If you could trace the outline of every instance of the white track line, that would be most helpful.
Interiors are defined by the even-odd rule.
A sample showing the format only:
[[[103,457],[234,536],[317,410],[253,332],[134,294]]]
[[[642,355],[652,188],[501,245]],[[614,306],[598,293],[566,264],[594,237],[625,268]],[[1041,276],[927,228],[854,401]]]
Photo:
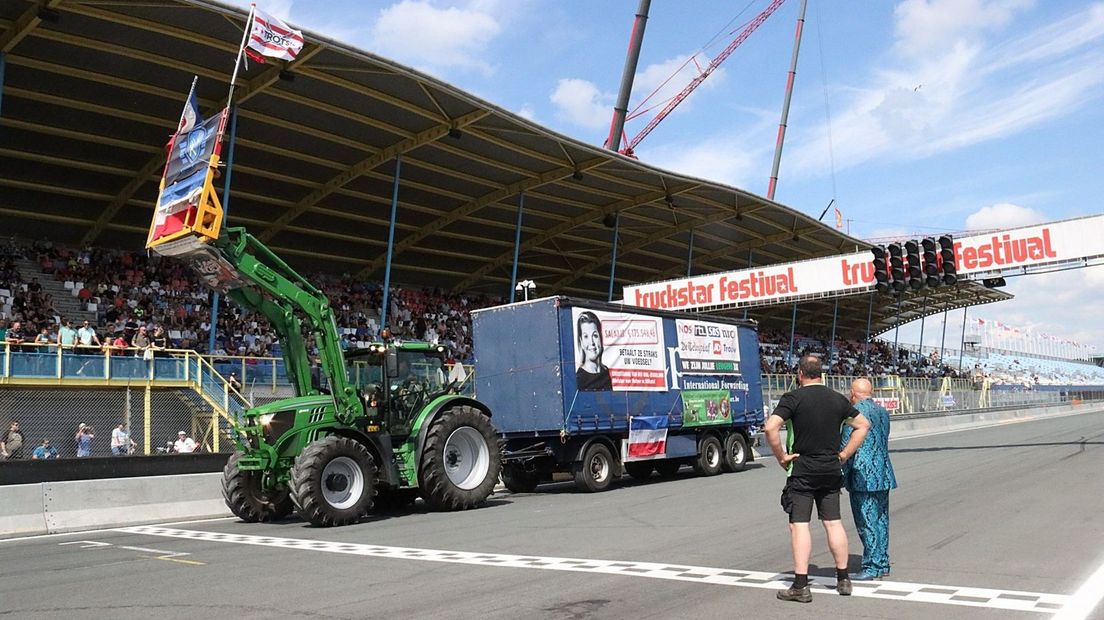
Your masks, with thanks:
[[[1060,613],[1054,616],[1055,620],[1086,620],[1104,597],[1104,562],[1098,568],[1083,584],[1065,605]]]
[[[305,539],[298,539],[183,530],[157,526],[137,526],[114,530],[123,533],[332,553],[394,559],[480,565],[491,567],[553,570],[621,575],[627,577],[664,579],[724,586],[776,589],[788,587],[791,578],[786,574],[663,563],[531,556],[410,548]],[[911,602],[920,602],[1048,613],[1053,613],[1068,604],[1070,596],[1043,593],[886,581],[854,582],[854,596]],[[819,595],[835,595],[835,580],[816,577],[809,579]]]

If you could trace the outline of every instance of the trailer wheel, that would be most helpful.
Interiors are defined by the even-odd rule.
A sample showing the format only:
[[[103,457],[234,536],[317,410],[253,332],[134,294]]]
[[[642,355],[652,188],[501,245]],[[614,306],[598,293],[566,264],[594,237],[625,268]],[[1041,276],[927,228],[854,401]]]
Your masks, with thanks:
[[[309,444],[297,458],[291,472],[291,497],[300,516],[314,525],[323,527],[347,525],[356,522],[366,515],[372,504],[377,469],[372,456],[364,445],[352,439],[338,436],[329,436]]]
[[[712,476],[721,473],[722,463],[723,451],[720,441],[715,437],[711,435],[703,438],[699,446],[699,452],[693,463],[693,467],[696,473],[703,476]]]
[[[655,468],[661,478],[668,479],[675,477],[678,473],[682,465],[681,461],[675,460],[660,460],[655,463]]]
[[[249,523],[264,522],[286,518],[293,512],[294,506],[287,490],[268,496],[264,494],[261,488],[261,471],[242,470],[237,466],[242,453],[236,451],[228,460],[223,473],[223,496],[226,504],[233,514],[242,520]]]
[[[458,405],[442,413],[434,422],[428,433],[420,464],[419,473],[422,496],[429,506],[437,510],[465,510],[479,505],[490,495],[498,481],[501,465],[495,432],[488,417],[470,406]]]
[[[724,452],[722,460],[722,469],[726,472],[732,473],[744,470],[748,461],[749,449],[746,440],[742,434],[738,432],[732,432],[726,438],[724,444]]]
[[[538,473],[527,471],[521,466],[517,465],[505,465],[502,469],[502,480],[507,489],[515,493],[530,493],[534,491],[539,483]]]
[[[655,468],[652,462],[645,461],[639,461],[635,462],[629,462],[624,464],[625,472],[634,479],[640,481],[647,481],[651,476]]]
[[[595,442],[586,449],[582,460],[574,464],[573,470],[576,487],[582,492],[600,492],[605,490],[610,486],[614,469],[612,455],[608,447],[603,444]]]

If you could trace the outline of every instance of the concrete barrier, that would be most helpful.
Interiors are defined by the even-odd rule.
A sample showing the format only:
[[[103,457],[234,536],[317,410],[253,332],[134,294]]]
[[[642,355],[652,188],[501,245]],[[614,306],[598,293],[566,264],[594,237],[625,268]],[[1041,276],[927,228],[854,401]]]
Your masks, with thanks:
[[[0,487],[0,537],[8,537],[46,533],[47,529],[43,508],[43,502],[42,483],[32,484],[11,485]]]
[[[1095,402],[1075,405],[1066,404],[1026,409],[994,410],[944,415],[938,415],[891,420],[890,440],[894,440],[943,432],[950,432],[1048,418],[1091,413],[1104,411],[1104,403]]]
[[[37,534],[69,532],[90,529],[199,518],[231,516],[221,496],[221,473],[208,473],[61,482],[0,486],[0,538]]]

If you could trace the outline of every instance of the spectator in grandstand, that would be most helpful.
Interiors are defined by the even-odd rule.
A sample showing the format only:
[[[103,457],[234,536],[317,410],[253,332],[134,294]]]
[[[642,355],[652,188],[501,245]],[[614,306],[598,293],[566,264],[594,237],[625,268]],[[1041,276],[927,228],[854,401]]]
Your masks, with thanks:
[[[51,338],[51,337],[49,328],[44,326],[40,330],[34,341],[37,345],[47,345],[57,338]],[[35,347],[35,352],[44,353],[48,352],[47,348],[43,347]]]
[[[577,319],[576,334],[577,344],[581,361],[576,373],[577,389],[581,391],[603,391],[612,389],[611,377],[608,368],[602,362],[603,345],[600,319],[591,311],[582,311]]]
[[[169,348],[169,343],[168,338],[163,327],[159,325],[154,330],[153,336],[150,342],[151,347],[154,351],[155,357],[159,357],[165,355],[164,350]]]
[[[835,564],[838,592],[842,595],[851,595],[852,586],[848,573],[848,543],[840,512],[840,490],[843,484],[841,465],[852,456],[865,439],[870,423],[845,397],[823,385],[823,362],[817,356],[802,356],[798,366],[799,388],[783,395],[765,425],[765,431],[771,450],[779,463],[788,473],[788,480],[782,494],[782,504],[789,517],[795,578],[791,587],[777,592],[777,597],[784,601],[811,602],[812,598],[808,583],[808,567],[812,544],[809,523],[814,502],[825,530]],[[783,451],[779,431],[785,423],[788,427],[792,447],[790,453]],[[842,424],[850,425],[854,429],[849,442],[840,450]]]
[[[183,454],[184,453],[194,453],[197,449],[197,445],[193,439],[189,437],[185,431],[178,431],[178,439],[174,442],[173,447],[174,452]]]
[[[21,321],[14,321],[8,329],[5,336],[5,341],[11,352],[22,352],[23,348],[21,345],[26,340]]]
[[[7,459],[14,460],[23,458],[23,452],[24,436],[20,429],[20,423],[16,420],[12,420],[7,431],[0,439],[0,459]]]
[[[141,356],[150,345],[150,339],[147,333],[147,328],[144,326],[140,326],[134,334],[130,342],[131,346],[138,349],[136,355]]]
[[[0,319],[0,341],[6,342],[6,338],[8,327],[6,319]]]
[[[112,432],[111,443],[110,445],[113,456],[121,456],[129,454],[131,450],[136,444],[130,437],[125,423],[120,423]]]
[[[92,443],[94,439],[94,427],[81,423],[74,438],[77,447],[76,454],[78,458],[90,457],[92,453]]]
[[[71,350],[77,342],[77,331],[72,328],[72,319],[64,319],[58,333],[56,342],[58,346],[65,350]]]
[[[48,438],[44,438],[41,444],[32,451],[32,459],[36,460],[59,459],[59,452],[50,444],[50,440]]]
[[[78,352],[82,352],[88,354],[93,354],[97,353],[97,349],[102,346],[102,344],[95,330],[91,325],[89,320],[85,320],[79,330],[77,330],[78,348]]]
[[[112,354],[119,355],[123,355],[128,347],[128,344],[124,335],[125,331],[117,331],[114,338],[106,342],[103,347],[106,355],[111,356]]]
[[[231,372],[229,377],[227,381],[230,387],[238,392],[242,389],[242,385],[235,372]]]
[[[870,422],[870,430],[852,459],[844,465],[844,484],[848,491],[853,515],[858,533],[864,548],[860,573],[852,579],[859,581],[879,579],[890,573],[890,563],[888,553],[889,527],[889,491],[898,487],[890,459],[888,441],[890,426],[890,413],[871,398],[872,384],[865,378],[852,381],[850,396],[851,404]],[[846,425],[842,431],[841,450],[845,449],[853,430]]]

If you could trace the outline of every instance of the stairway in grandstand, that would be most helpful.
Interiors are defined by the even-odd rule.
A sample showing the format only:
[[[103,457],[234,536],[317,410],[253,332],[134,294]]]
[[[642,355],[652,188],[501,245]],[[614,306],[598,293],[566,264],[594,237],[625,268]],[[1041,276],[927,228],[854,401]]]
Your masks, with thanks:
[[[28,283],[34,278],[38,278],[44,292],[52,296],[56,310],[61,318],[68,318],[73,320],[74,326],[78,326],[84,320],[88,320],[95,324],[97,319],[95,311],[89,311],[84,309],[82,304],[71,290],[65,288],[64,282],[57,281],[54,276],[43,272],[38,264],[30,259],[20,258],[15,261],[23,281]]]

